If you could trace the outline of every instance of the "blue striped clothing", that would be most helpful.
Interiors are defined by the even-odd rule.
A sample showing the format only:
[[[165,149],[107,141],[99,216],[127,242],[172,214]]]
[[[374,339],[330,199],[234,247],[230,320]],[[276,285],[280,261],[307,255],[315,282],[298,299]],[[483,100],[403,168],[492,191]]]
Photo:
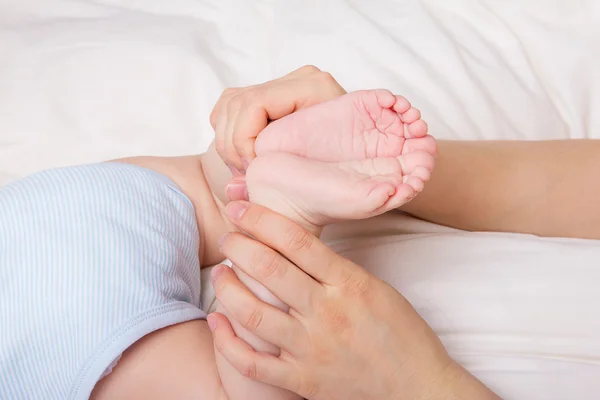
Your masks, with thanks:
[[[104,163],[43,171],[0,189],[0,399],[87,399],[98,380],[107,373],[125,349],[148,333],[173,324],[206,317],[200,306],[199,235],[193,205],[172,181],[156,172],[132,165],[117,163]]]

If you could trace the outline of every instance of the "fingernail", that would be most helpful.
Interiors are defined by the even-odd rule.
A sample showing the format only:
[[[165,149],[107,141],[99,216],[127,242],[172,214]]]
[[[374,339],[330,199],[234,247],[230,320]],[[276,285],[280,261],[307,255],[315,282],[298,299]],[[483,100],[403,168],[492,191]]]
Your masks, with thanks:
[[[207,320],[209,328],[213,333],[217,326],[217,321],[215,316],[213,314],[209,314],[207,317]]]
[[[246,185],[245,181],[233,181],[227,185],[225,191],[227,196],[230,201],[234,201],[242,199],[248,199],[244,197],[247,191]]]
[[[215,284],[214,283],[224,271],[225,266],[219,264],[212,269],[211,274],[211,280],[213,284]]]
[[[237,201],[236,202],[232,202],[228,204],[226,210],[228,215],[230,219],[235,220],[239,220],[243,215],[247,209],[248,207],[248,202]]]

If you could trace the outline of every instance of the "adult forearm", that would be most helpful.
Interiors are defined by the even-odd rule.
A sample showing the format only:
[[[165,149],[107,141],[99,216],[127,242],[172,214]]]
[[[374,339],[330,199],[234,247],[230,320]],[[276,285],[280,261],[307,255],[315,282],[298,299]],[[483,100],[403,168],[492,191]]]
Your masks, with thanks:
[[[600,140],[532,141],[440,141],[436,169],[425,191],[402,209],[418,217],[441,224],[474,231],[496,231],[529,233],[544,236],[552,236],[600,239]]]

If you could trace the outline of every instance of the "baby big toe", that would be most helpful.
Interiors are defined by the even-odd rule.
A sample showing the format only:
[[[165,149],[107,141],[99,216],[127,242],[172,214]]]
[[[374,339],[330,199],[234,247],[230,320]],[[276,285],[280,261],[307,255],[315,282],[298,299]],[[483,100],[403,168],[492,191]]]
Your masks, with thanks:
[[[403,150],[403,154],[406,154],[414,152],[421,151],[428,153],[432,155],[435,155],[437,151],[437,142],[431,135],[427,135],[421,138],[413,138],[407,139],[404,145]]]
[[[402,174],[406,176],[410,175],[418,167],[422,167],[432,172],[435,162],[434,157],[430,153],[423,151],[414,151],[397,157],[402,169]]]

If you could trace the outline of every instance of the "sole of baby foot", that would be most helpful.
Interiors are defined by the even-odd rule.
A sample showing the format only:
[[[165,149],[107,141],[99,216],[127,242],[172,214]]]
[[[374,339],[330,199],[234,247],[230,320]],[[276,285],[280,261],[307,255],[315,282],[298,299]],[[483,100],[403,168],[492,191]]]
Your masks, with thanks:
[[[434,155],[436,151],[436,142],[428,133],[428,126],[421,118],[421,113],[404,97],[395,95],[388,90],[379,89],[352,92],[332,100],[303,109],[271,123],[259,134],[255,146],[257,157],[276,152],[285,152],[320,161],[334,162],[360,160],[381,157],[394,157],[416,151],[423,151]]]
[[[405,204],[421,191],[430,177],[430,172],[433,167],[433,156],[426,152],[417,152],[393,157],[384,157],[366,160],[331,163],[310,160],[287,153],[275,153],[255,159],[247,171],[246,180],[250,201],[267,207],[301,224],[314,233],[324,226],[337,221],[369,218],[399,207]]]

